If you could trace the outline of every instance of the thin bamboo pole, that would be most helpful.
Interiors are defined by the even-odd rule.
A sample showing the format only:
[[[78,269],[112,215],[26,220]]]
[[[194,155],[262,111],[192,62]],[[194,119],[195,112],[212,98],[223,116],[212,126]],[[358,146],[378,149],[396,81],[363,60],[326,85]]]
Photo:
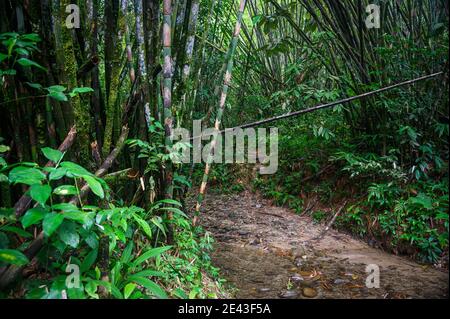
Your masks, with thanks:
[[[236,24],[231,42],[229,52],[227,56],[227,65],[224,77],[221,95],[215,123],[215,130],[219,131],[221,122],[223,115],[229,87],[231,81],[233,65],[233,59],[239,39],[239,36],[241,28],[242,20],[246,3],[246,0],[241,0],[240,3]],[[210,153],[207,160],[201,185],[197,201],[193,223],[195,226],[196,224],[206,189],[210,169],[217,142],[217,137],[215,134],[211,143]]]

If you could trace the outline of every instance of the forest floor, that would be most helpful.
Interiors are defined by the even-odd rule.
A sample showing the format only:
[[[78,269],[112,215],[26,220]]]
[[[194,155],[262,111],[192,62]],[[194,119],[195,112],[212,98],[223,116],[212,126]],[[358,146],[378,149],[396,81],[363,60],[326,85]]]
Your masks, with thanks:
[[[294,299],[317,298],[448,298],[448,290],[449,274],[429,266],[419,264],[405,257],[399,257],[370,246],[366,243],[330,228],[321,239],[311,240],[322,234],[326,225],[316,223],[308,216],[301,216],[286,208],[276,207],[257,194],[247,191],[237,194],[220,194],[211,189],[203,202],[200,224],[215,237],[216,241],[212,255],[213,264],[220,269],[221,274],[233,288],[235,298],[290,298]],[[366,266],[370,264],[377,264],[380,270],[380,288],[366,288]],[[193,206],[195,196],[191,195],[186,203]]]

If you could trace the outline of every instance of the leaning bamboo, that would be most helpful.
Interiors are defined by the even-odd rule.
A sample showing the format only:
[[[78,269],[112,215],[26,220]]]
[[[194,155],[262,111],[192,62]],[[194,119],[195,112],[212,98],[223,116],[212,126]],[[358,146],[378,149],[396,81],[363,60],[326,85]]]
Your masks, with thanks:
[[[17,218],[21,217],[29,207],[32,201],[32,199],[28,196],[27,195],[23,195],[16,203],[14,207],[15,214]],[[63,142],[61,144],[58,149],[59,151],[64,153],[65,152],[71,147],[75,140],[77,133],[75,126],[73,126],[70,130],[67,136]],[[45,166],[45,167],[49,167],[55,164],[51,161],[49,161]]]
[[[246,0],[241,0],[236,24],[230,46],[229,52],[227,56],[227,65],[224,77],[221,95],[215,123],[215,130],[219,131],[222,118],[225,107],[225,104],[229,87],[231,81],[233,65],[233,59],[239,39],[239,37],[244,10],[245,8]],[[205,192],[207,184],[210,169],[217,142],[217,135],[214,135],[211,144],[210,153],[207,160],[201,185],[195,210],[195,215],[193,222],[194,226],[196,224]]]

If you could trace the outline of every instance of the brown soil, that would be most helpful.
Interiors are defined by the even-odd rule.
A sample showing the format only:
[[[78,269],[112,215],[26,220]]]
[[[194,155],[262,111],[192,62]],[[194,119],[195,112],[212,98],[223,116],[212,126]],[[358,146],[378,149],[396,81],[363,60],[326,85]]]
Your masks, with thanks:
[[[311,240],[323,232],[325,226],[314,223],[310,217],[297,215],[285,208],[275,207],[256,194],[246,191],[240,194],[224,195],[211,192],[207,195],[203,203],[200,222],[205,229],[213,234],[216,239],[215,249],[212,256],[213,263],[221,269],[221,273],[236,290],[235,297],[240,298],[291,298],[295,299],[310,298],[448,298],[449,274],[428,266],[421,265],[407,258],[396,256],[372,247],[350,236],[330,228],[320,240]],[[380,288],[366,288],[366,266],[370,264],[377,264],[380,270]],[[187,200],[190,205],[194,204],[193,195]]]

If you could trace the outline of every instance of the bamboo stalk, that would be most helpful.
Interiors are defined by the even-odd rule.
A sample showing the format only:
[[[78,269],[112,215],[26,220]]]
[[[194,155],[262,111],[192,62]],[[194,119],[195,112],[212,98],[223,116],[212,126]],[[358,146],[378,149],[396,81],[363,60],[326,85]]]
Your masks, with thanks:
[[[172,105],[172,79],[173,69],[171,51],[172,42],[171,37],[171,29],[172,5],[171,0],[163,0],[163,57],[164,61],[163,70],[163,96],[164,118],[165,140],[166,148],[169,152],[172,145],[173,124],[172,111],[171,109]],[[165,189],[164,193],[166,198],[172,198],[173,194],[173,187],[172,183],[173,179],[172,164],[167,163],[165,171]]]
[[[231,132],[236,129],[242,129],[259,126],[261,125],[270,123],[284,119],[294,117],[313,112],[319,110],[331,108],[338,105],[348,103],[356,100],[365,98],[388,91],[397,88],[404,86],[413,84],[417,82],[437,77],[444,74],[444,72],[438,72],[429,75],[421,76],[421,77],[405,81],[361,94],[325,104],[321,104],[308,108],[297,111],[291,112],[277,116],[237,126],[218,131],[217,134],[222,134],[227,132]],[[190,141],[201,138],[203,136],[195,136],[189,139],[192,140]]]
[[[215,130],[219,131],[225,107],[229,85],[231,80],[233,67],[233,59],[239,38],[242,20],[246,3],[246,0],[241,0],[237,16],[237,20],[230,46],[229,52],[227,56],[227,66],[223,81],[222,92],[216,117],[215,124]],[[195,210],[195,216],[193,222],[194,225],[196,225],[205,193],[210,169],[217,142],[217,135],[214,135],[211,144],[210,152],[206,163],[204,172]]]

